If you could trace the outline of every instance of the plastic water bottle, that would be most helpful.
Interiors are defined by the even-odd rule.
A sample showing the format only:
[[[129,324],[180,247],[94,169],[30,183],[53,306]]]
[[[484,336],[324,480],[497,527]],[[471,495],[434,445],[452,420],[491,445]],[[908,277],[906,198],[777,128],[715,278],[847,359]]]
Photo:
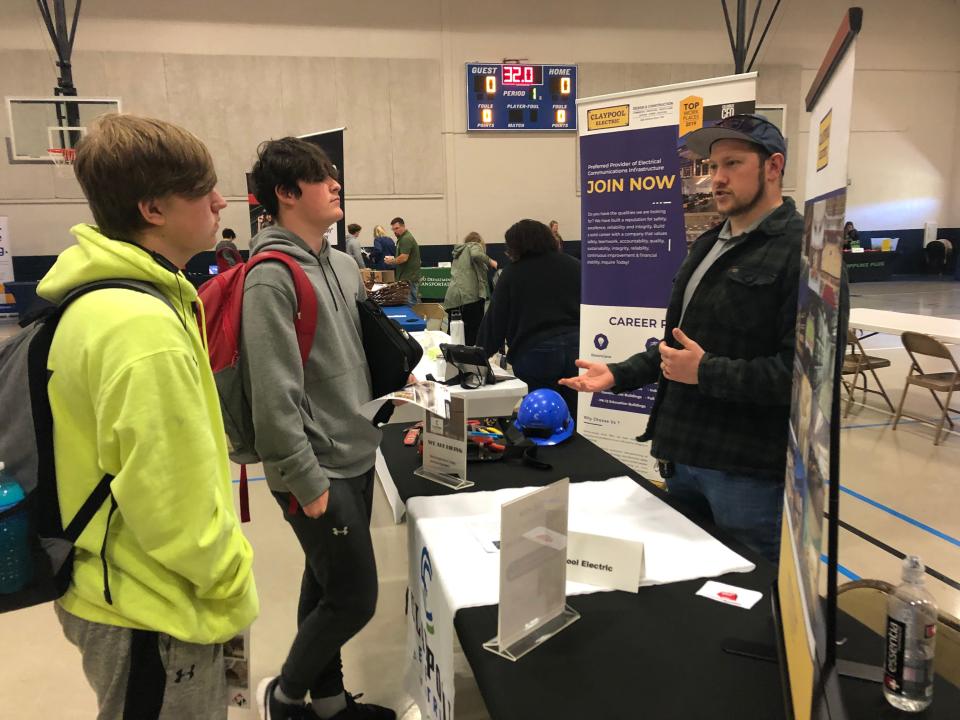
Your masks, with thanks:
[[[0,594],[8,594],[21,590],[32,577],[32,566],[28,534],[29,526],[24,502],[25,494],[19,483],[10,475],[4,471],[4,463],[0,461],[0,513],[10,510],[18,505],[22,505],[19,511],[15,511],[0,521]]]
[[[889,598],[884,665],[884,694],[888,702],[894,707],[907,712],[920,712],[932,703],[934,676],[934,656],[937,622],[937,607],[933,598],[924,586],[924,566],[917,556],[908,556],[903,563],[902,582]]]

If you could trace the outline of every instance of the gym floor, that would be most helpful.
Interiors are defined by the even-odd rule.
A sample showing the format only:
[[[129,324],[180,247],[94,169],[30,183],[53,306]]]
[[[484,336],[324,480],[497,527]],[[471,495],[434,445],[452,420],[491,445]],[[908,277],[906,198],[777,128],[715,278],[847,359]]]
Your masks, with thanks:
[[[918,555],[945,580],[928,577],[928,585],[944,611],[960,617],[960,505],[957,485],[960,480],[960,433],[950,432],[938,447],[933,445],[933,427],[914,421],[902,421],[896,432],[890,428],[892,416],[879,396],[869,395],[865,405],[858,401],[843,423],[841,446],[842,485],[840,516],[848,528],[840,532],[841,581],[858,577],[898,581],[900,561],[890,550]],[[0,636],[7,661],[0,677],[0,718],[56,717],[88,720],[96,715],[95,699],[84,678],[78,652],[64,640],[50,605],[0,616]],[[372,528],[380,576],[379,606],[375,619],[345,648],[344,663],[348,690],[365,693],[364,700],[394,706],[402,720],[419,720],[419,713],[403,690],[405,647],[404,595],[407,575],[406,526],[394,525],[385,499],[378,485]],[[244,527],[256,551],[255,570],[263,610],[252,628],[252,682],[278,671],[293,633],[302,557],[264,482],[251,483],[252,522]],[[960,318],[960,282],[932,280],[856,284],[851,287],[852,306]],[[888,357],[893,364],[878,373],[895,406],[899,400],[910,363],[898,337],[878,335],[864,341],[869,354]],[[488,717],[463,655],[457,654],[456,674],[457,717],[463,720],[480,720]],[[912,388],[904,406],[913,415],[933,415],[937,409],[930,395]],[[253,718],[255,713],[232,709],[231,719]],[[14,333],[16,325],[0,325],[0,339]],[[252,476],[261,476],[260,468],[253,467]]]

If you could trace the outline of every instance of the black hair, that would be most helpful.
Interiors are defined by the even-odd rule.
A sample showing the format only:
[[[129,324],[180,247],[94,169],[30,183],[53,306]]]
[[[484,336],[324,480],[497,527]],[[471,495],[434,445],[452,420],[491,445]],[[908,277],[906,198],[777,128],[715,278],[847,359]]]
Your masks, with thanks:
[[[323,181],[329,178],[338,179],[338,170],[327,155],[319,146],[294,137],[285,137],[280,139],[266,141],[260,144],[257,150],[257,159],[251,173],[256,198],[269,214],[277,219],[279,211],[276,192],[279,188],[286,191],[297,197],[301,196],[298,182],[314,183]]]
[[[403,218],[401,217],[395,217],[390,222],[391,226],[398,223],[405,226],[406,224]]]
[[[557,243],[550,228],[541,222],[530,219],[522,219],[509,228],[505,234],[507,253],[511,260],[518,261],[526,257],[536,256],[558,251]]]
[[[237,236],[236,235],[235,231],[230,228],[225,228],[222,232],[222,238],[224,239],[235,240]]]
[[[348,233],[355,235],[358,234],[362,229],[361,225],[354,223],[352,223],[347,226]]]

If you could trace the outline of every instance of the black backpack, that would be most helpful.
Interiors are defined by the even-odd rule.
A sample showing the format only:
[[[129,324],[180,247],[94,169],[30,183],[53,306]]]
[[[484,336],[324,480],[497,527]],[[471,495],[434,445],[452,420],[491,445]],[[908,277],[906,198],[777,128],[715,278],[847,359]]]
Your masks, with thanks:
[[[20,324],[25,329],[0,344],[0,407],[7,409],[6,422],[0,434],[0,460],[4,461],[6,470],[21,486],[26,496],[24,501],[0,513],[0,523],[15,514],[23,512],[27,514],[32,576],[23,588],[13,593],[0,594],[0,612],[7,612],[55,600],[65,593],[72,579],[74,543],[107,499],[111,499],[111,518],[116,506],[109,487],[114,476],[104,475],[68,525],[64,528],[57,491],[53,438],[53,421],[48,392],[48,357],[55,332],[64,312],[72,302],[89,292],[101,289],[120,288],[145,293],[158,298],[175,311],[169,300],[153,284],[131,280],[107,280],[80,286],[69,293],[59,306],[46,304],[32,311]],[[111,602],[107,577],[105,554],[101,552],[104,569],[104,592],[107,602]]]
[[[375,398],[400,389],[406,385],[409,376],[422,358],[423,348],[408,332],[386,316],[380,306],[371,299],[356,302],[361,324],[363,348],[371,374],[373,396]]]

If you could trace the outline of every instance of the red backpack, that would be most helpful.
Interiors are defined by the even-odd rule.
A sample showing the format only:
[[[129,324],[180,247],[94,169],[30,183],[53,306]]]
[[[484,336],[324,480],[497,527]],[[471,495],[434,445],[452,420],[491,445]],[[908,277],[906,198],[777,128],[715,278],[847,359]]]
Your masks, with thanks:
[[[198,291],[204,310],[208,353],[219,395],[225,430],[229,440],[231,460],[241,465],[240,490],[241,521],[249,521],[248,479],[246,465],[261,461],[255,450],[255,437],[250,400],[245,396],[239,364],[241,324],[244,283],[248,272],[259,263],[265,261],[277,261],[286,265],[293,278],[297,304],[297,314],[292,319],[296,331],[302,362],[306,366],[312,345],[317,323],[317,298],[313,287],[299,263],[289,255],[275,251],[265,251],[218,274],[202,285]]]

